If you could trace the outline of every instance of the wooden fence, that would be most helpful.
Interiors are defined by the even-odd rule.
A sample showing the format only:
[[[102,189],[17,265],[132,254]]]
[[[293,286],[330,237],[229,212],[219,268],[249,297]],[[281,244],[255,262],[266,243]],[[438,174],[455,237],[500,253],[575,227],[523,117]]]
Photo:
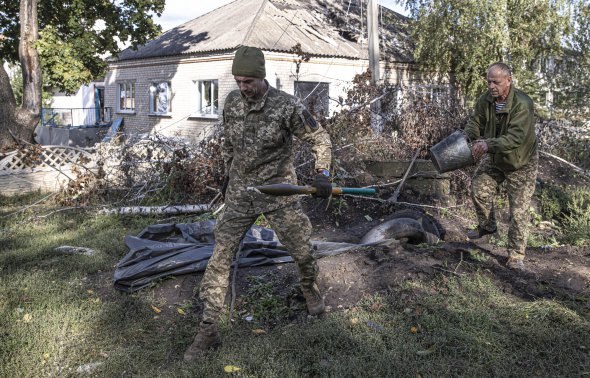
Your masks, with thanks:
[[[95,160],[91,149],[62,146],[43,146],[37,145],[30,148],[10,152],[0,160],[0,193],[4,195],[10,195],[35,191],[49,192],[58,190],[70,180],[76,179],[77,171],[95,168]]]

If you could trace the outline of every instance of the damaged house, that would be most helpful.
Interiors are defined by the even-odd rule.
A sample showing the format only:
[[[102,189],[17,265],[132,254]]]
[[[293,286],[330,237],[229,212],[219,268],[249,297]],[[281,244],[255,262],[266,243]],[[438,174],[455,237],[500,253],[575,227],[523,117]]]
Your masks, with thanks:
[[[105,106],[112,108],[114,118],[123,118],[125,133],[130,136],[156,133],[168,136],[179,136],[198,141],[203,131],[220,121],[226,95],[237,87],[231,73],[233,54],[241,45],[256,46],[265,52],[267,79],[272,86],[300,97],[318,117],[327,117],[341,109],[338,98],[345,97],[355,75],[366,72],[369,66],[365,0],[237,0],[174,28],[135,50],[128,48],[111,61],[105,81]],[[412,61],[407,18],[379,5],[380,61],[381,78],[385,83],[406,85],[414,81],[415,66]]]

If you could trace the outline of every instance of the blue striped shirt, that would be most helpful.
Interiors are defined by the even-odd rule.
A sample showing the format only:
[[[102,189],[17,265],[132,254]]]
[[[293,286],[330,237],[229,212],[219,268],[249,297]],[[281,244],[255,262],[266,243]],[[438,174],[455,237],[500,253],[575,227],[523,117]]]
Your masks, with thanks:
[[[506,102],[502,102],[502,103],[495,102],[495,109],[496,113],[497,113],[503,110],[506,106]]]

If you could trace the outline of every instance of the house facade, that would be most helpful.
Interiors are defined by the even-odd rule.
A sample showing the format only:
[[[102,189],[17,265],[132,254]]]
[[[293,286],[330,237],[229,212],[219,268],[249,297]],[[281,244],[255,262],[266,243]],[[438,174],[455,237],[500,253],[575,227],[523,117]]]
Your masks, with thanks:
[[[170,30],[137,50],[127,49],[109,63],[109,69],[105,81],[105,106],[113,108],[114,116],[123,118],[126,135],[143,135],[153,133],[197,140],[212,126],[221,120],[225,97],[231,91],[237,88],[231,70],[234,53],[242,45],[254,46],[262,49],[265,55],[267,79],[270,85],[300,97],[317,117],[327,117],[340,110],[339,98],[345,98],[354,76],[366,72],[369,66],[367,40],[363,33],[362,2],[349,1],[346,5],[337,0],[238,0]],[[382,79],[390,83],[411,82],[415,67],[407,52],[401,47],[407,42],[407,32],[402,28],[407,22],[406,18],[382,7],[382,17],[387,23],[382,25],[382,56],[381,67]]]

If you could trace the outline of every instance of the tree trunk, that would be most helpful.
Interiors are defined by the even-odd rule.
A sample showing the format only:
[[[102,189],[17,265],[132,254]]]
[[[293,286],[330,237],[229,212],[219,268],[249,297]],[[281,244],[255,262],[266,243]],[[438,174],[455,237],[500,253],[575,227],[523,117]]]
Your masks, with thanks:
[[[463,108],[465,105],[464,97],[460,85],[454,72],[451,71],[449,74],[449,81],[451,93],[450,94],[452,101],[451,107]],[[458,67],[457,63],[454,59],[450,67]]]
[[[15,133],[18,128],[15,118],[16,104],[9,77],[5,69],[2,61],[0,61],[0,152],[8,149],[16,143],[10,133]]]
[[[41,109],[41,72],[38,53],[34,45],[38,40],[37,9],[37,0],[20,0],[20,33],[19,56],[21,64],[23,79],[23,109],[27,110],[35,115],[39,116]]]
[[[35,44],[38,39],[37,10],[37,0],[21,0],[20,5],[20,19],[21,27],[20,34],[19,55],[21,63],[23,79],[23,108],[17,108],[9,78],[4,66],[0,64],[0,151],[5,151],[13,148],[22,141],[33,142],[34,128],[39,121],[41,108],[41,91],[42,85],[39,59]]]
[[[0,63],[0,153],[6,151],[14,149],[22,141],[32,142],[34,128],[38,121],[39,116],[28,111],[17,107],[14,96],[9,77],[1,61]]]

